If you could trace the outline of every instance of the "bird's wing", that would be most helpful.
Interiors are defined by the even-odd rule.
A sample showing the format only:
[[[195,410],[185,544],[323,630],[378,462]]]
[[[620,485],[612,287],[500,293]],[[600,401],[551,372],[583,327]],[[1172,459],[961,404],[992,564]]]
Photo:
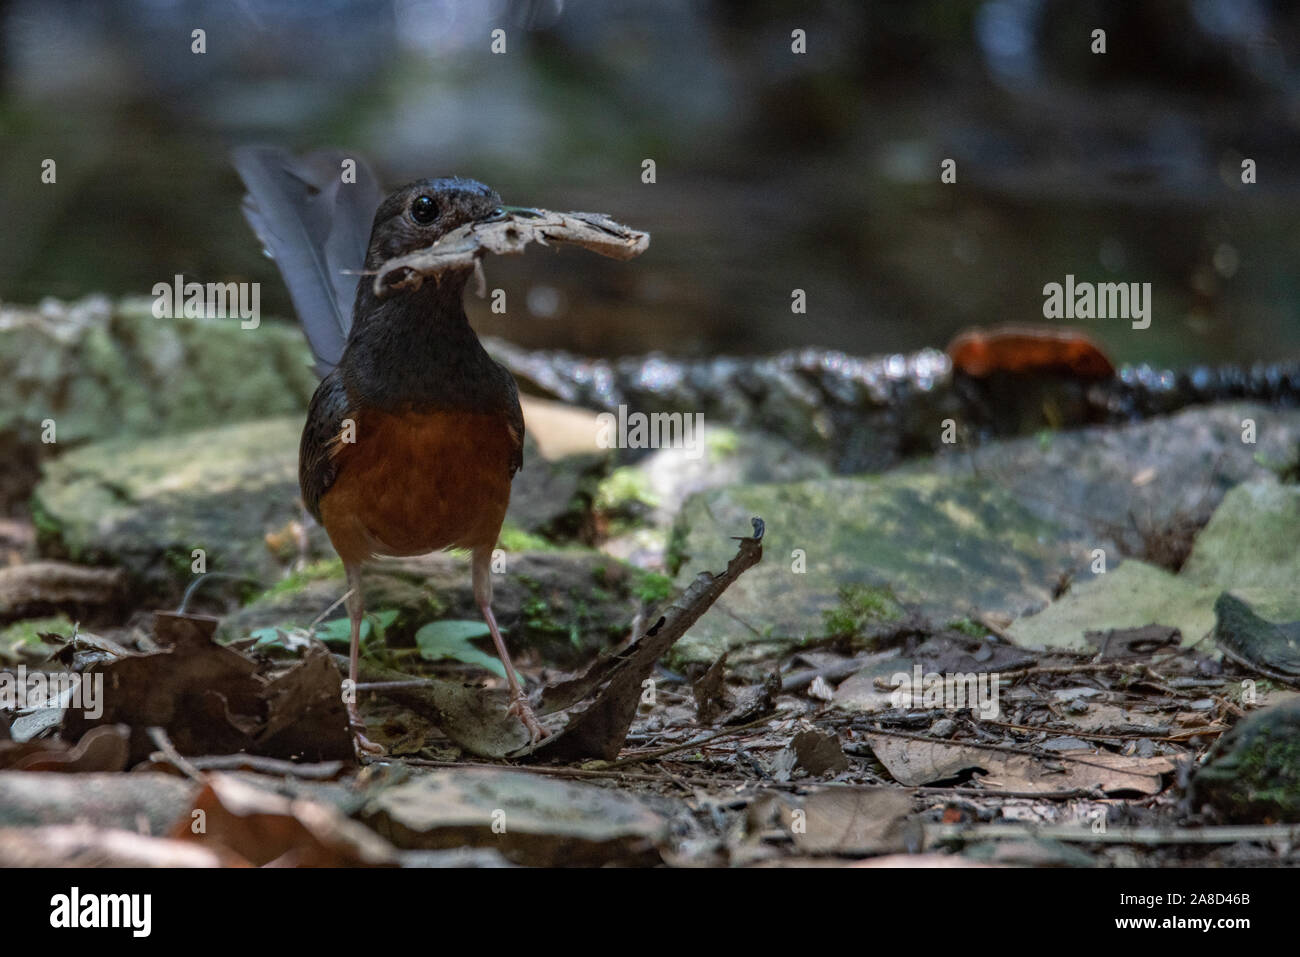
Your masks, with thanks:
[[[346,420],[354,414],[343,382],[337,371],[331,371],[321,382],[312,398],[300,444],[299,472],[300,488],[304,504],[317,521],[321,521],[320,500],[333,485],[338,475],[338,463],[334,460],[340,448],[340,435]]]
[[[378,181],[363,161],[339,151],[323,150],[298,158],[275,147],[248,146],[235,149],[232,160],[248,191],[242,207],[246,218],[279,267],[315,357],[318,374],[325,375],[341,358],[350,325],[360,271],[363,266],[374,215],[383,197]],[[355,159],[355,182],[344,182],[344,161]]]
[[[510,472],[512,477],[523,466],[523,454],[525,427],[523,415],[519,400],[517,383],[513,376],[505,366],[498,362],[497,364],[504,376],[507,387],[506,415],[509,432],[513,445]]]

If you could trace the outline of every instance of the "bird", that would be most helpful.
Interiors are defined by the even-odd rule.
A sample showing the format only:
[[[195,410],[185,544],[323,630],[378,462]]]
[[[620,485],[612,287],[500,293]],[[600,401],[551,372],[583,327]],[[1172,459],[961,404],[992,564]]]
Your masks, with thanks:
[[[508,712],[518,717],[534,742],[546,736],[518,679],[493,611],[492,557],[509,503],[512,479],[523,463],[524,423],[517,384],[510,372],[487,353],[467,319],[462,298],[472,269],[451,270],[425,282],[377,293],[372,283],[357,278],[377,271],[386,261],[427,247],[459,226],[502,219],[509,211],[495,191],[471,178],[447,177],[416,180],[383,195],[374,174],[362,163],[337,151],[319,151],[298,158],[276,147],[252,146],[237,148],[232,159],[247,188],[243,211],[285,280],[322,377],[309,405],[299,447],[299,485],[304,506],[325,530],[345,569],[350,630],[349,677],[355,690],[363,609],[361,569],[377,556],[414,556],[452,547],[469,549],[473,594],[505,671],[510,700]],[[367,738],[354,693],[348,697],[348,717],[359,752],[383,752]]]

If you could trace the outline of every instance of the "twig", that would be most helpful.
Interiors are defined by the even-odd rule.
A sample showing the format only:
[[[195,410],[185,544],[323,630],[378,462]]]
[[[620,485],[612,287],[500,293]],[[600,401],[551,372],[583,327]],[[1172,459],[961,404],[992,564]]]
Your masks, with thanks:
[[[331,780],[339,776],[343,768],[343,762],[335,760],[316,763],[302,764],[291,761],[244,753],[202,756],[190,759],[190,765],[199,771],[226,770],[249,770],[259,773],[309,780]]]
[[[332,603],[319,615],[310,623],[307,630],[310,631],[323,621],[325,617],[341,604],[343,604],[352,594],[352,589],[350,589]]]
[[[611,769],[630,765],[643,761],[656,759],[665,755],[698,747],[722,737],[738,733],[765,723],[791,716],[792,713],[779,711],[744,724],[723,729],[700,739],[622,758],[606,764],[590,761],[589,766],[606,769]]]
[[[1068,729],[1028,726],[981,719],[981,723],[1003,728],[1034,733],[1044,733],[1064,737],[1076,737],[1082,739],[1117,740],[1148,740],[1176,742],[1203,734],[1220,734],[1228,730],[1225,726],[1203,726],[1185,730],[1176,734],[1169,733],[1170,729],[1166,727],[1151,730],[1162,732],[1158,734],[1109,734],[1093,732],[1085,732]]]
[[[158,753],[186,776],[196,781],[203,781],[203,774],[197,767],[179,753],[163,728],[155,726],[146,729],[147,735],[158,749]]]
[[[583,676],[550,689],[558,696],[573,696],[576,703],[599,686],[603,685],[590,705],[572,715],[564,730],[515,754],[535,754],[564,759],[592,758],[616,759],[635,714],[642,684],[657,662],[717,600],[738,577],[761,560],[764,522],[756,517],[751,519],[753,536],[732,538],[739,543],[736,553],[721,573],[700,572],[633,645],[612,658],[596,663]]]
[[[1000,824],[953,825],[926,823],[924,827],[927,845],[940,843],[1031,838],[1042,838],[1081,843],[1128,844],[1160,845],[1165,844],[1228,844],[1243,841],[1274,841],[1294,844],[1300,841],[1300,825],[1228,826],[1180,829],[1148,827],[1110,828],[1104,831],[1093,831],[1091,827],[1058,825],[1028,826]]]
[[[1025,791],[954,787],[949,788],[928,786],[920,786],[911,789],[919,792],[939,795],[952,794],[974,797],[1019,798],[1051,800],[1062,800],[1078,798],[1088,798],[1096,800],[1104,800],[1108,797],[1101,790],[1080,788],[1054,791]]]
[[[430,679],[418,678],[411,679],[365,682],[358,682],[355,687],[358,692],[362,691],[379,692],[420,688],[433,687],[437,683]]]

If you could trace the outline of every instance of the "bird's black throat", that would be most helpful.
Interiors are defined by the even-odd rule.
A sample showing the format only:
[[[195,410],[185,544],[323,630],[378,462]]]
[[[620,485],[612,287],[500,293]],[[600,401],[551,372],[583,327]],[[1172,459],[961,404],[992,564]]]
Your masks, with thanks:
[[[438,280],[428,279],[416,290],[395,290],[383,298],[376,296],[370,283],[363,280],[359,285],[352,327],[338,369],[351,400],[360,406],[394,412],[419,411],[500,411],[517,401],[509,373],[489,356],[470,325],[462,300],[469,272],[444,273]]]

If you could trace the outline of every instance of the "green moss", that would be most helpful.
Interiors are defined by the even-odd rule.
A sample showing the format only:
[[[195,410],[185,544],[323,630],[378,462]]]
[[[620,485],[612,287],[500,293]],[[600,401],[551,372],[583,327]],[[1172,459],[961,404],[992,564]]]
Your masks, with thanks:
[[[61,532],[61,526],[46,509],[38,498],[33,498],[30,504],[30,514],[37,533],[44,540],[57,539]]]
[[[631,589],[632,593],[642,601],[648,604],[656,604],[667,600],[674,592],[672,579],[665,575],[639,569],[635,569]]]
[[[988,633],[988,629],[969,618],[961,618],[948,622],[947,627],[951,629],[956,630],[972,638],[979,639],[983,639]]]
[[[554,617],[549,603],[540,597],[536,595],[525,600],[521,607],[521,612],[525,621],[526,628],[531,632],[547,635],[554,635],[559,634],[566,635],[570,634],[570,628],[561,623]]]
[[[265,591],[262,595],[263,599],[279,597],[296,592],[310,582],[332,579],[341,579],[345,577],[342,561],[338,557],[319,560],[309,564],[299,571],[294,572]]]
[[[11,624],[0,631],[0,659],[17,660],[19,656],[18,649],[22,646],[40,646],[42,643],[39,634],[44,633],[58,633],[66,636],[72,633],[74,625],[65,615],[60,614],[54,616],[22,620]]]
[[[660,502],[650,489],[647,475],[642,470],[634,466],[625,466],[616,469],[598,483],[594,495],[594,504],[597,509],[604,512],[625,512],[638,506],[655,507]]]
[[[508,522],[503,525],[498,538],[498,543],[500,547],[508,551],[551,551],[556,550],[556,546],[546,538],[526,531]]]
[[[1262,734],[1239,752],[1230,779],[1220,790],[1220,807],[1231,816],[1277,818],[1293,822],[1300,811],[1300,741]]]
[[[179,580],[183,581],[190,578],[194,575],[193,566],[194,558],[191,550],[178,546],[166,548],[162,556],[162,564]]]
[[[706,434],[706,444],[711,462],[716,463],[736,453],[739,447],[739,435],[734,430],[723,427],[712,427]]]
[[[838,595],[839,603],[836,607],[823,612],[826,630],[830,636],[842,638],[856,638],[864,636],[871,627],[880,623],[897,620],[903,616],[902,607],[889,588],[855,584],[840,587]]]
[[[1209,803],[1233,823],[1300,822],[1300,736],[1295,733],[1300,724],[1300,705],[1292,701],[1256,713],[1219,740],[1206,763],[1194,773],[1191,788],[1194,804]]]
[[[678,522],[671,531],[667,545],[665,557],[665,562],[669,574],[673,576],[677,575],[681,567],[689,560],[690,556],[685,547],[688,534],[688,530],[684,523]]]

